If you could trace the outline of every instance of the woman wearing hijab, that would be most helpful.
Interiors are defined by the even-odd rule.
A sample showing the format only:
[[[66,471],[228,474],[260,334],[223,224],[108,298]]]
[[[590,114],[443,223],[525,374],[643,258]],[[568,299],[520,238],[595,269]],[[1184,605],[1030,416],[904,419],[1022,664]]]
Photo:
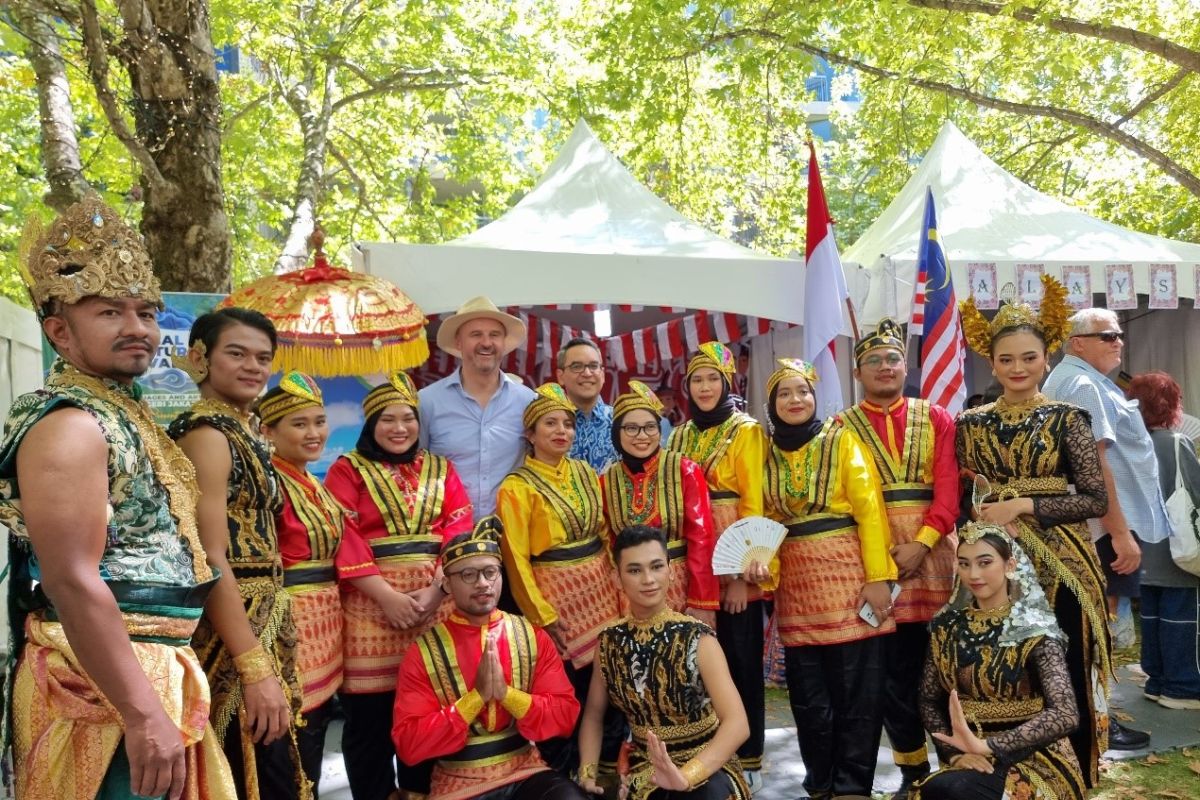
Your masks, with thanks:
[[[779,359],[779,368],[768,378],[768,412],[772,425],[764,479],[767,514],[787,526],[788,532],[778,556],[779,585],[774,596],[779,635],[785,650],[786,679],[806,774],[804,785],[809,797],[870,796],[881,734],[885,669],[881,635],[894,632],[888,582],[897,578],[879,478],[855,434],[834,421],[824,422],[815,416],[817,374],[811,364],[795,359]],[[875,614],[875,627],[859,615],[865,603]]]
[[[690,420],[672,431],[666,448],[696,462],[704,473],[712,506],[714,542],[728,526],[740,518],[763,515],[762,491],[764,443],[761,427],[751,416],[737,410],[731,397],[731,382],[736,370],[733,354],[723,343],[704,342],[688,365],[685,382]],[[762,652],[764,647],[762,585],[769,589],[770,575],[765,565],[754,564],[744,575],[721,580],[721,604],[716,616],[717,637],[728,660],[730,671],[745,707],[750,727],[750,736],[737,752],[752,792],[762,787],[760,772],[765,734],[765,706]]]
[[[329,491],[345,506],[357,514],[357,526],[348,531],[336,560],[342,588],[345,629],[344,682],[339,696],[346,716],[342,747],[354,800],[384,800],[395,795],[397,787],[410,794],[427,795],[432,764],[394,766],[395,753],[391,733],[397,671],[407,649],[419,636],[447,617],[453,606],[445,600],[437,565],[442,541],[472,530],[472,505],[451,461],[419,447],[418,395],[409,376],[399,372],[387,382],[372,389],[362,403],[366,420],[354,450],[335,461],[324,480]]]
[[[719,585],[712,571],[713,523],[707,485],[702,471],[694,461],[676,452],[663,451],[660,446],[663,404],[649,387],[638,381],[629,381],[629,392],[618,396],[613,408],[612,441],[621,461],[610,467],[600,479],[608,528],[612,535],[635,525],[657,527],[666,535],[671,577],[666,604],[673,610],[687,613],[711,625],[715,625],[715,612],[719,604]]]

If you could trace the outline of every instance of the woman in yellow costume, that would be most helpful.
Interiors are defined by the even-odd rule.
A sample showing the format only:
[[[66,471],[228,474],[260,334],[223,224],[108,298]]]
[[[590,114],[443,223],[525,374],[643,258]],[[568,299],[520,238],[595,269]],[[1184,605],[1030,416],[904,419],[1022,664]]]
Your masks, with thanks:
[[[600,629],[619,619],[619,603],[612,576],[599,480],[588,462],[567,457],[574,440],[575,407],[559,384],[547,383],[538,387],[522,418],[530,451],[523,464],[502,481],[497,494],[497,513],[503,524],[502,553],[511,592],[524,617],[545,630],[554,640],[581,705],[586,701]],[[576,742],[555,739],[540,745],[548,765],[563,772],[574,768],[578,760]],[[605,762],[615,765],[623,724],[611,718],[604,756]]]
[[[736,366],[732,352],[720,342],[704,342],[688,365],[684,389],[688,398],[689,420],[672,431],[666,449],[680,454],[698,464],[704,473],[712,506],[714,542],[727,527],[740,518],[762,515],[764,439],[761,427],[751,416],[737,410],[729,394]],[[756,791],[761,785],[760,773],[765,737],[765,704],[762,655],[764,645],[762,588],[756,581],[770,582],[765,566],[753,573],[721,580],[721,604],[716,617],[716,633],[744,705],[750,725],[750,737],[737,751],[751,788]]]
[[[329,432],[321,390],[311,376],[291,371],[257,403],[263,432],[273,448],[272,462],[277,472],[285,501],[275,520],[284,574],[284,586],[291,596],[298,633],[297,664],[303,699],[301,710],[304,723],[297,733],[302,766],[313,787],[314,799],[318,796],[326,732],[332,713],[332,697],[343,681],[343,616],[334,558],[347,525],[353,525],[353,517],[306,468],[322,456]]]
[[[957,418],[956,457],[967,478],[986,477],[998,500],[983,504],[977,513],[978,520],[1005,527],[1030,558],[1045,595],[1067,640],[1067,660],[1081,723],[1070,739],[1089,789],[1096,782],[1099,756],[1106,748],[1108,721],[1106,707],[1107,679],[1111,668],[1103,574],[1084,521],[1107,513],[1108,500],[1102,469],[1088,414],[1076,406],[1050,400],[1038,390],[1047,370],[1047,356],[1066,339],[1069,310],[1064,286],[1045,275],[1040,314],[1025,304],[1006,303],[989,324],[970,299],[961,303],[964,333],[971,348],[989,360],[1004,393],[996,402],[965,411]]]
[[[815,416],[817,376],[812,364],[796,359],[778,359],[779,367],[766,382],[772,437],[766,460],[764,489],[767,515],[787,525],[788,533],[778,555],[779,586],[775,592],[775,615],[785,654],[786,679],[806,774],[804,785],[810,797],[870,796],[883,722],[884,683],[886,675],[883,635],[895,633],[888,582],[897,579],[897,569],[890,556],[891,542],[879,476],[857,436],[836,421],[824,422]],[[878,624],[873,626],[858,615],[865,602],[871,606]]]
[[[220,575],[192,641],[210,682],[212,698],[211,718],[215,732],[221,740],[242,798],[268,800],[311,797],[310,787],[301,767],[295,736],[302,698],[296,671],[296,630],[284,581],[274,520],[283,500],[270,455],[251,410],[270,375],[276,340],[273,324],[259,312],[237,308],[225,308],[199,317],[191,328],[186,365],[199,387],[201,399],[171,423],[167,431],[194,464],[201,492],[197,513],[201,541]]]

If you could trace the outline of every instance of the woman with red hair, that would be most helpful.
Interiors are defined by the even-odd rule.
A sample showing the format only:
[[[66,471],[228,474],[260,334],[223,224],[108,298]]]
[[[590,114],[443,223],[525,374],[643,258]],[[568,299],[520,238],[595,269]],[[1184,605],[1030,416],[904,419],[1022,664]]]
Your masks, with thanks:
[[[1155,544],[1142,543],[1141,582],[1142,668],[1148,677],[1144,690],[1146,698],[1172,709],[1200,709],[1200,631],[1197,620],[1200,603],[1200,578],[1179,568],[1171,559],[1169,539]],[[1194,503],[1200,507],[1200,463],[1190,440],[1172,430],[1181,421],[1181,388],[1170,375],[1162,372],[1150,372],[1135,377],[1127,390],[1128,398],[1137,401],[1144,421],[1153,441],[1159,469],[1159,480],[1163,498],[1175,491],[1177,469]]]

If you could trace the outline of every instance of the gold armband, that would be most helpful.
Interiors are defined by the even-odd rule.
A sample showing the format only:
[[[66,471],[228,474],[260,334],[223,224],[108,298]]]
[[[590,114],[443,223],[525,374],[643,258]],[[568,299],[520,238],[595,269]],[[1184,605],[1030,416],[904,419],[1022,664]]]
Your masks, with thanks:
[[[234,665],[243,685],[250,685],[261,681],[269,677],[274,677],[275,671],[270,657],[261,644],[257,644],[249,650],[233,658]]]
[[[460,716],[468,725],[472,723],[483,709],[485,704],[481,696],[477,690],[473,689],[458,699],[454,704]]]
[[[681,772],[689,784],[689,790],[694,789],[708,779],[709,775],[703,763],[697,758],[693,757],[681,767]]]
[[[598,764],[594,762],[587,764],[581,764],[578,769],[578,777],[579,781],[588,780],[596,780],[598,773]]]
[[[519,720],[523,718],[528,712],[532,704],[532,696],[525,692],[517,689],[511,686],[508,686],[504,697],[501,701],[501,705],[515,718]]]

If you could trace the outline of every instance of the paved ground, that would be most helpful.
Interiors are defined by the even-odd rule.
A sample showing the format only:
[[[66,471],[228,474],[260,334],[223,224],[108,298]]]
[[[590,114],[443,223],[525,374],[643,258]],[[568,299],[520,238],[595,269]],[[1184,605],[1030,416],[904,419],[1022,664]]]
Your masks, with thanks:
[[[1109,758],[1131,758],[1143,756],[1152,750],[1160,752],[1180,747],[1200,744],[1200,711],[1168,710],[1143,698],[1138,673],[1128,668],[1120,668],[1120,681],[1114,689],[1112,699],[1114,716],[1130,727],[1148,731],[1152,734],[1151,749],[1127,753],[1107,753]],[[794,724],[784,694],[772,693],[769,703],[766,745],[765,788],[756,796],[756,800],[793,800],[804,797],[802,782],[805,774],[796,743]],[[327,745],[321,788],[321,800],[352,800],[342,765],[340,742],[341,722],[334,722]],[[875,783],[875,791],[886,798],[898,788],[900,777],[885,739],[880,748]]]

